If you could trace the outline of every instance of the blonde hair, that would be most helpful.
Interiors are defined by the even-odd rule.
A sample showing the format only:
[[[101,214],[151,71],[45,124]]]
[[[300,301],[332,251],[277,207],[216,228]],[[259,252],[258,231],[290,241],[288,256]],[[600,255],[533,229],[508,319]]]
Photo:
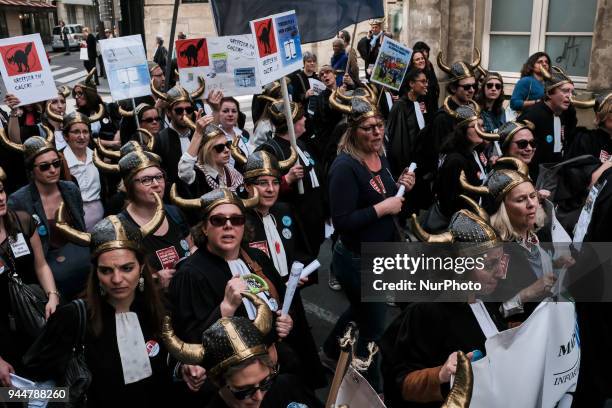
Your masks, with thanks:
[[[221,137],[223,137],[224,141],[228,139],[222,134],[219,135],[208,140],[201,146],[198,155],[198,162],[201,164],[206,164],[212,167],[216,167],[216,164],[212,160],[213,147],[218,143],[214,143]]]
[[[338,144],[338,148],[337,153],[345,153],[356,159],[357,161],[362,162],[364,157],[364,153],[359,143],[357,135],[357,130],[358,124],[350,125],[342,136]],[[377,153],[380,155],[385,155],[384,142],[380,149]]]
[[[502,202],[498,209],[490,218],[490,224],[499,235],[501,240],[507,242],[516,241],[522,239],[521,235],[516,231],[511,222],[506,209],[505,202]],[[537,231],[541,227],[546,224],[546,214],[541,205],[538,204],[533,232]]]

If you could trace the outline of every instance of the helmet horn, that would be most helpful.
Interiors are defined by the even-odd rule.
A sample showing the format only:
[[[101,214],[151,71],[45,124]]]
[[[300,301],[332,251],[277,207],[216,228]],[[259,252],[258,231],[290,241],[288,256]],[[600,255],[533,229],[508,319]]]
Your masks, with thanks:
[[[247,157],[242,151],[238,145],[240,136],[236,135],[231,144],[230,149],[231,155],[234,159],[238,163],[243,166],[246,164],[248,158]]]
[[[256,316],[253,324],[264,336],[268,334],[272,328],[272,313],[267,304],[260,298],[256,295],[252,293],[248,292],[244,292],[240,294],[245,297],[251,301],[254,305],[256,309]]]
[[[103,161],[99,156],[97,152],[97,149],[94,149],[93,156],[93,162],[96,167],[105,172],[110,173],[119,173],[120,169],[118,164],[110,164]]]
[[[349,106],[348,106],[343,103],[336,100],[336,96],[338,95],[337,89],[333,91],[329,98],[329,102],[331,107],[334,109],[346,114],[350,114],[352,110],[353,109]]]
[[[25,149],[23,145],[18,143],[12,142],[7,136],[4,128],[0,128],[0,142],[10,149],[24,153]]]
[[[474,213],[476,213],[479,217],[487,222],[489,221],[489,215],[476,201],[471,198],[463,194],[459,196],[470,206]]]
[[[478,195],[485,195],[490,193],[490,192],[487,186],[477,186],[471,185],[468,181],[464,171],[462,170],[460,174],[459,180],[461,186],[466,192],[471,193]]]
[[[500,139],[500,135],[496,133],[489,133],[485,131],[481,128],[479,123],[477,122],[475,125],[475,130],[478,135],[479,136],[483,139],[489,141],[496,141]]]
[[[61,202],[56,212],[56,226],[59,231],[68,239],[74,243],[81,246],[89,246],[91,239],[91,234],[77,230],[75,229],[66,222],[64,216],[64,202]]]
[[[280,168],[283,172],[287,171],[294,165],[297,160],[298,156],[296,151],[291,145],[290,150],[291,150],[291,154],[289,158],[285,160],[281,161],[278,162]]]
[[[457,367],[453,386],[445,401],[441,408],[468,408],[470,405],[473,388],[473,373],[471,364],[469,360],[462,351],[457,351]]]
[[[50,106],[51,106],[51,102],[48,102],[46,105],[46,113],[48,117],[52,120],[62,123],[63,121],[63,116],[58,115],[51,111]]]
[[[452,234],[448,231],[441,234],[430,234],[423,229],[418,220],[416,214],[412,213],[412,218],[414,229],[414,231],[418,237],[420,239],[425,242],[434,243],[451,243],[453,240]]]
[[[168,94],[160,91],[155,87],[153,79],[152,79],[150,83],[151,90],[154,95],[160,99],[165,100],[163,101],[168,101]]]
[[[437,59],[437,63],[440,69],[446,73],[450,75],[451,73],[451,67],[444,63],[443,57],[443,53],[441,50],[438,54]]]
[[[139,228],[144,238],[145,237],[156,231],[160,227],[163,222],[165,218],[165,214],[162,200],[158,193],[154,193],[156,204],[156,209],[155,213],[153,217],[149,222]]]
[[[182,208],[189,209],[201,209],[202,206],[200,198],[194,199],[184,199],[178,195],[177,191],[176,182],[171,187],[169,195],[171,202],[178,206]]]
[[[190,95],[193,100],[195,100],[201,96],[204,92],[206,87],[204,78],[198,75],[198,79],[199,87],[193,92]]]
[[[474,49],[474,52],[476,56],[470,67],[472,70],[476,69],[480,66],[481,60],[481,55],[480,51],[476,46]]]
[[[110,150],[105,147],[104,147],[99,138],[95,138],[93,139],[95,146],[96,144],[96,150],[100,153],[105,157],[113,159],[118,159],[122,156],[121,155],[119,151]]]
[[[203,360],[205,355],[205,350],[202,344],[194,344],[186,343],[178,338],[174,332],[170,316],[164,316],[162,323],[161,336],[163,342],[171,355],[182,363],[194,365],[200,364]]]
[[[103,104],[101,102],[99,105],[98,111],[94,114],[91,116],[89,116],[90,123],[92,123],[100,120],[105,114],[105,109]]]
[[[253,189],[253,197],[246,199],[241,199],[242,202],[245,208],[249,209],[250,208],[256,207],[259,203],[259,192],[257,188]]]

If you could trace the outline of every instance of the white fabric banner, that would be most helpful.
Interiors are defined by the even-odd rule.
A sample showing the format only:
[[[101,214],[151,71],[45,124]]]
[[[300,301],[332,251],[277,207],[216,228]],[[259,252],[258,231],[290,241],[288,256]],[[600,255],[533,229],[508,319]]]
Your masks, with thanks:
[[[488,339],[485,344],[486,356],[472,365],[474,374],[474,385],[471,408],[505,407],[512,408],[518,407],[553,408],[561,401],[563,407],[571,397],[568,393],[575,390],[580,366],[580,344],[574,304],[570,302],[557,302],[542,302],[527,320],[518,327],[504,331]]]

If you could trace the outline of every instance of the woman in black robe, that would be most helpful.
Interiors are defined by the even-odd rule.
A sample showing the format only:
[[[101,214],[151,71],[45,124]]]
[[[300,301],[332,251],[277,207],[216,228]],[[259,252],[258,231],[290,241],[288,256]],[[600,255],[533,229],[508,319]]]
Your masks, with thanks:
[[[89,242],[92,252],[93,269],[90,274],[87,288],[86,313],[79,311],[78,300],[59,308],[48,322],[42,334],[25,356],[24,362],[33,379],[54,379],[59,387],[63,385],[68,361],[82,334],[81,318],[85,319],[84,340],[84,360],[91,374],[91,383],[86,391],[87,405],[93,407],[126,406],[161,407],[172,403],[172,394],[168,391],[172,387],[173,367],[168,364],[168,354],[161,340],[161,326],[164,310],[149,269],[145,265],[141,245],[142,238],[158,228],[163,218],[161,200],[157,197],[157,216],[139,230],[122,216],[110,216],[100,221],[90,234],[74,230],[60,218],[57,225],[66,236],[82,245]],[[204,378],[204,369],[195,369],[200,386]],[[184,374],[191,368],[184,366],[181,376],[196,381]]]

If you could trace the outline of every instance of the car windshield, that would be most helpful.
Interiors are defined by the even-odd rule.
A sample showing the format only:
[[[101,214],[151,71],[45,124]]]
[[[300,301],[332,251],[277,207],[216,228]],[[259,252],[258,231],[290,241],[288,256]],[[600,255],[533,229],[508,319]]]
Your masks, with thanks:
[[[80,26],[77,26],[71,27],[72,32],[75,33],[82,33],[82,26],[78,25]]]

